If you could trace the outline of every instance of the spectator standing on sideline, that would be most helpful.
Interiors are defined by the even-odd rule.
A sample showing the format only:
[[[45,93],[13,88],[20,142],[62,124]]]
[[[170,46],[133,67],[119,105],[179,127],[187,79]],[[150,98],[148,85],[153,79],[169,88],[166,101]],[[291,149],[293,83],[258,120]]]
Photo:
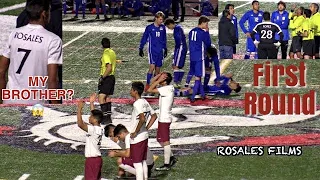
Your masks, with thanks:
[[[232,59],[233,57],[233,48],[237,42],[236,31],[232,22],[231,21],[231,15],[229,10],[224,10],[222,14],[222,17],[219,22],[218,29],[219,33],[218,35],[219,43],[220,59]]]

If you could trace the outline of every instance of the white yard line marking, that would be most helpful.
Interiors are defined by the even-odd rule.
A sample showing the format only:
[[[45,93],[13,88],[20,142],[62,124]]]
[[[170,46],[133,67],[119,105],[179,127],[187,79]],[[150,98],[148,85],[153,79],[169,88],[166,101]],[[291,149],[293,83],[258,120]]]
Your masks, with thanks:
[[[17,180],[26,180],[30,175],[31,174],[24,174]]]
[[[252,3],[251,1],[247,2],[246,3],[239,6],[237,6],[233,9],[237,9]],[[222,13],[223,12],[219,13],[219,15],[217,16],[222,16]],[[242,1],[246,1],[248,0],[244,0]],[[239,0],[235,0],[237,1]],[[231,2],[232,2],[233,1],[231,1]],[[261,1],[260,0],[260,2],[261,2]],[[229,1],[230,1],[230,0],[229,0]]]
[[[8,11],[17,9],[22,8],[26,6],[26,5],[25,1],[24,3],[17,4],[7,7],[2,8],[0,9],[0,13],[3,13]]]
[[[80,175],[78,176],[73,180],[81,180],[85,177],[81,175]]]
[[[231,64],[232,60],[233,59],[224,59],[220,64],[220,74],[223,74],[227,67]],[[213,71],[210,76],[209,85],[212,85],[214,80],[216,77],[215,71]]]
[[[64,48],[74,42],[78,40],[89,33],[91,32],[89,31],[87,31],[83,33],[75,38],[71,40],[65,44],[63,45],[63,49]]]
[[[88,30],[92,32],[107,32],[126,33],[142,33],[145,31],[145,27],[114,27],[96,26],[91,26],[85,25],[87,26],[68,25],[63,25],[63,31],[88,31]],[[216,29],[212,29],[211,31],[210,29],[210,34],[214,35],[214,36],[218,35],[218,30]],[[183,30],[186,32],[188,32],[192,30],[187,28]],[[173,31],[168,31],[167,34],[173,34]]]

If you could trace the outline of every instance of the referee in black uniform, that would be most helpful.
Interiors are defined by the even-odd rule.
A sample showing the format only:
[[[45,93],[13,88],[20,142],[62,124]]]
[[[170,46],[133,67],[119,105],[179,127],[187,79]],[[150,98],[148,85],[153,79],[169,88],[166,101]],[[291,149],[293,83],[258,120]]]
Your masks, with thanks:
[[[258,45],[257,50],[258,48],[258,59],[277,59],[278,49],[276,49],[280,46],[284,36],[281,29],[277,24],[270,22],[270,13],[268,12],[264,12],[263,15],[264,22],[257,24],[253,30],[252,34],[251,32],[251,37],[255,44],[256,45]],[[275,36],[276,32],[280,36],[280,40],[279,41],[275,40]],[[260,40],[261,41],[257,41],[255,37],[256,34],[259,34]]]
[[[47,24],[45,28],[49,31],[55,34],[61,38],[62,40],[62,1],[60,0],[43,0],[46,1],[51,1],[51,5],[50,20],[49,24]],[[29,21],[26,10],[23,10],[18,17],[16,27],[18,28],[26,25],[30,22]],[[59,88],[62,89],[62,66],[61,64],[58,68],[58,70]],[[27,4],[31,2],[33,0],[27,0],[26,3]],[[62,103],[62,100],[59,102]]]

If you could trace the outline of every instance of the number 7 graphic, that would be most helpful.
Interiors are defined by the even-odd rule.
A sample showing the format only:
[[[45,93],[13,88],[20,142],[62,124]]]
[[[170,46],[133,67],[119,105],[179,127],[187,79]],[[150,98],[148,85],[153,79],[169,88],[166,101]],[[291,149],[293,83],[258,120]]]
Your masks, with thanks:
[[[16,73],[19,74],[20,74],[23,66],[24,66],[25,62],[29,55],[31,51],[31,50],[24,49],[20,48],[18,48],[18,52],[25,52],[25,54],[18,69]]]

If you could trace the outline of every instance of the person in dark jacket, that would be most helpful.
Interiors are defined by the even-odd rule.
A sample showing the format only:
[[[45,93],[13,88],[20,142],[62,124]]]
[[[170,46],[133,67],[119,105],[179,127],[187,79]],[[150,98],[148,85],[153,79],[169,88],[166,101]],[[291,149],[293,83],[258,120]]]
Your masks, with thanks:
[[[237,42],[236,31],[232,22],[231,21],[231,15],[229,10],[224,10],[222,14],[222,17],[219,22],[219,26],[218,29],[219,33],[218,37],[219,39],[219,43],[220,59],[232,59],[233,57],[233,48]]]

